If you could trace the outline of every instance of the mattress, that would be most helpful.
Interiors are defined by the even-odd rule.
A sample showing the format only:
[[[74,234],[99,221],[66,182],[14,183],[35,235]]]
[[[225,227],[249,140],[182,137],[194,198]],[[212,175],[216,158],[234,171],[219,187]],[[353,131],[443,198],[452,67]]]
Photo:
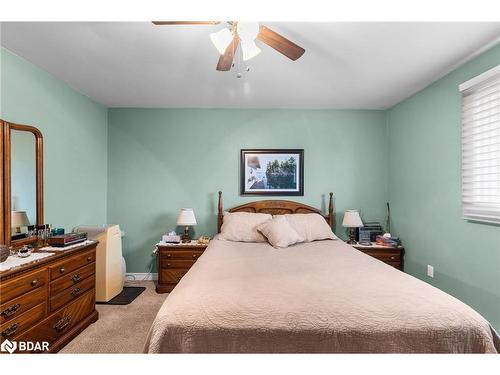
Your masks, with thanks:
[[[166,299],[152,325],[144,349],[147,353],[497,353],[500,349],[500,339],[483,317],[461,301],[434,287],[362,253],[338,239],[301,244],[284,249],[275,249],[266,243],[244,243],[216,240],[212,240],[204,253]]]

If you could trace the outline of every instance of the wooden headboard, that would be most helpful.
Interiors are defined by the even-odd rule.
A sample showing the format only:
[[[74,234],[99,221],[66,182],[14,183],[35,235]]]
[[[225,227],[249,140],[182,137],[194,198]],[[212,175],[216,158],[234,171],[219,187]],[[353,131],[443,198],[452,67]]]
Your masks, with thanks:
[[[229,209],[227,212],[239,212],[262,213],[267,213],[273,215],[308,213],[317,213],[325,217],[325,219],[330,226],[331,227],[333,223],[334,214],[333,199],[333,193],[329,192],[329,197],[328,214],[324,216],[321,210],[301,203],[287,200],[261,200],[252,202]],[[223,220],[223,215],[222,192],[219,190],[218,207],[217,232],[220,233]]]

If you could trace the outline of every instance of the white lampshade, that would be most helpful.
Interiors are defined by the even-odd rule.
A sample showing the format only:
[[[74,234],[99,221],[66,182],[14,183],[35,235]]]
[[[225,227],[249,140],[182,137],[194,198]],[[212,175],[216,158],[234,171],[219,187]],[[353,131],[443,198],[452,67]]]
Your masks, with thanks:
[[[248,60],[258,55],[261,51],[261,49],[257,46],[253,40],[249,41],[245,40],[241,40],[241,44],[243,55],[243,60],[247,61]]]
[[[182,226],[192,226],[197,225],[196,219],[192,208],[182,208],[177,219],[177,225]]]
[[[13,228],[17,228],[27,226],[31,225],[30,224],[28,217],[25,211],[12,211],[11,214],[11,227]]]
[[[363,223],[359,214],[357,210],[347,210],[344,215],[343,220],[342,226],[345,227],[362,227]]]
[[[213,43],[221,55],[223,55],[224,54],[226,49],[229,45],[233,39],[233,36],[230,30],[226,28],[223,29],[217,32],[213,33],[210,34],[210,37]]]
[[[257,22],[238,22],[237,27],[237,31],[238,35],[242,41],[249,41],[247,42],[253,41],[256,39],[259,32],[259,23]]]

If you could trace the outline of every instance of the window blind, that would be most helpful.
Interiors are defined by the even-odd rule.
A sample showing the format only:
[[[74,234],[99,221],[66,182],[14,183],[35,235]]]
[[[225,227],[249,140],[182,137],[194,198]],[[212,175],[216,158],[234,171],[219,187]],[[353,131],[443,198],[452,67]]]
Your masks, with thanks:
[[[463,215],[465,219],[470,220],[494,223],[500,223],[500,65],[466,82],[459,86],[463,96],[462,107],[462,197]]]

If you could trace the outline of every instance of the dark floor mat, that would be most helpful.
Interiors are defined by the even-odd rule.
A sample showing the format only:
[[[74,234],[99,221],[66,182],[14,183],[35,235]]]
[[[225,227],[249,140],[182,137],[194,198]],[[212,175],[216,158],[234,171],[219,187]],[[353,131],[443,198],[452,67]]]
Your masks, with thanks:
[[[97,304],[120,305],[128,305],[138,297],[146,288],[144,287],[124,287],[122,292],[107,302],[96,302]]]

